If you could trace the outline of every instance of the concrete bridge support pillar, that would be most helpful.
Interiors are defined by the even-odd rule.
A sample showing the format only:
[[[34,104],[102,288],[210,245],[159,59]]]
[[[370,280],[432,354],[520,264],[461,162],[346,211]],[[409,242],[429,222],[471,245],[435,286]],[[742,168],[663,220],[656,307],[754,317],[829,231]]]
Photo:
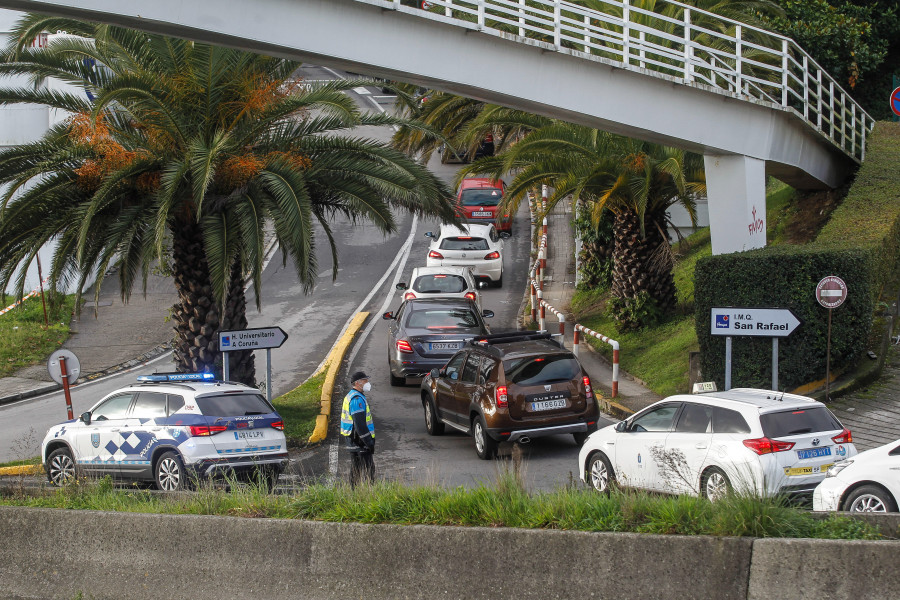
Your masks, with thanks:
[[[766,243],[766,232],[765,161],[740,155],[704,155],[711,234],[712,254],[720,254],[744,251],[764,247]]]

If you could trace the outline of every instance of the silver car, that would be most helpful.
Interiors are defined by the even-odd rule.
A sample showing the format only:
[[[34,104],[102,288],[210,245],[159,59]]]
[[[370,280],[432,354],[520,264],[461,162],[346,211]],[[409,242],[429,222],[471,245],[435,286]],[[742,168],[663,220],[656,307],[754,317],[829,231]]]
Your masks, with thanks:
[[[418,267],[413,269],[409,284],[402,282],[397,284],[396,288],[401,294],[403,301],[418,298],[461,298],[473,300],[481,310],[482,305],[480,289],[486,286],[486,281],[476,282],[471,267],[461,267],[448,266],[444,267]]]

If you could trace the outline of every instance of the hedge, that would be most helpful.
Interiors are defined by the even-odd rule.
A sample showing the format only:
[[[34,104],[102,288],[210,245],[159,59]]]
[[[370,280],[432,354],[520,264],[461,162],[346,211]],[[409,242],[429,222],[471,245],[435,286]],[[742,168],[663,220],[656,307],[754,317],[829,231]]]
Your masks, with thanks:
[[[866,157],[847,196],[813,243],[803,246],[778,246],[742,253],[712,256],[699,261],[695,273],[695,309],[697,334],[701,352],[701,368],[705,379],[724,385],[724,337],[712,336],[709,329],[710,309],[715,306],[775,307],[790,308],[804,322],[791,336],[779,341],[779,388],[790,389],[825,378],[827,311],[815,299],[815,285],[825,275],[839,275],[848,285],[848,300],[832,313],[832,370],[836,372],[849,368],[864,354],[872,324],[874,304],[896,268],[900,254],[900,177],[896,174],[900,160],[900,124],[879,121],[869,138]],[[739,337],[733,342],[732,387],[769,387],[771,383],[771,339]]]

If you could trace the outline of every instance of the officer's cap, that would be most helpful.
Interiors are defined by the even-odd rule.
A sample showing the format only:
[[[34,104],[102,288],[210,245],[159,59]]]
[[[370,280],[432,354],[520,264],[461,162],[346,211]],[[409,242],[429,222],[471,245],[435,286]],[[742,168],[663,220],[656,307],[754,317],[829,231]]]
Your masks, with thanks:
[[[363,379],[369,379],[369,376],[362,371],[356,371],[351,377],[351,384]]]

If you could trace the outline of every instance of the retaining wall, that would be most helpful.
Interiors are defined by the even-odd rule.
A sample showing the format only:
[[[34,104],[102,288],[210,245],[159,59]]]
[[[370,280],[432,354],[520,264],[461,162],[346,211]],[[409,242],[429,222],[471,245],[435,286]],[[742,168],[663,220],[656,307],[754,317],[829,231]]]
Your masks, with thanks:
[[[0,598],[50,598],[68,600],[82,593],[84,598],[105,599],[241,598],[266,599],[476,599],[514,598],[518,600],[575,598],[684,600],[690,598],[740,599],[765,598],[839,597],[820,590],[836,583],[854,599],[896,597],[898,574],[891,572],[900,542],[822,542],[807,540],[780,540],[452,527],[344,524],[289,520],[119,513],[0,507]],[[815,597],[801,593],[811,585],[817,590]]]

